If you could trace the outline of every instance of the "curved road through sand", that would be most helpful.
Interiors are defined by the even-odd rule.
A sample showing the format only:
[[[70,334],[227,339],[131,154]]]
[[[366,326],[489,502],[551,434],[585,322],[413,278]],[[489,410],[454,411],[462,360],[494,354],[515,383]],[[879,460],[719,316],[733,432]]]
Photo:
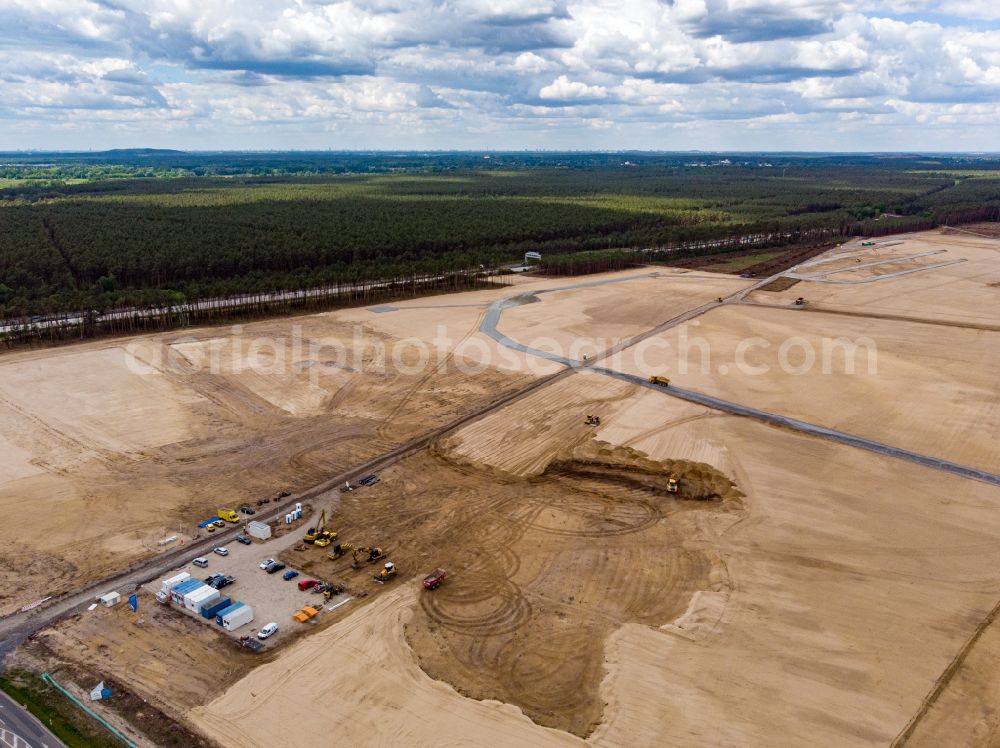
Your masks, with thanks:
[[[503,311],[511,307],[538,301],[537,294],[626,281],[644,277],[657,277],[660,273],[653,273],[648,276],[632,276],[587,283],[573,284],[503,299],[491,304],[480,325],[480,331],[503,346],[552,361],[574,369],[587,369],[610,377],[656,390],[669,395],[734,415],[743,416],[887,456],[908,461],[965,478],[1000,486],[1000,475],[913,452],[869,439],[725,400],[691,390],[657,385],[642,377],[592,365],[597,362],[648,337],[687,321],[723,304],[741,301],[751,290],[773,280],[768,278],[724,299],[697,307],[617,346],[585,363],[550,352],[530,347],[506,336],[497,329]]]

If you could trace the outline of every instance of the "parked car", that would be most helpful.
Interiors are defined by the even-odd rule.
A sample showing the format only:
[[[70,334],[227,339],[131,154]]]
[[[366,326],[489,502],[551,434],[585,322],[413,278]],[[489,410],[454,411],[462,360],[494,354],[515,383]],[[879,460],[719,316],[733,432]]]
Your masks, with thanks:
[[[378,475],[374,474],[370,474],[362,478],[357,483],[362,486],[370,486],[374,485],[379,482],[380,479]]]
[[[286,568],[285,563],[277,562],[266,568],[267,573],[272,574],[282,570]]]
[[[268,558],[258,565],[260,569],[266,569],[270,566],[277,562],[272,558]]]
[[[225,523],[222,519],[218,519],[213,522],[214,527],[221,528],[225,527]]]
[[[239,511],[244,514],[250,516],[248,515],[253,515],[257,512],[251,507],[247,505],[242,507],[241,507]]]
[[[198,557],[191,562],[196,566],[203,568],[207,567],[209,562],[207,558],[203,557]]]
[[[216,579],[209,585],[216,589],[221,589],[235,582],[236,581],[235,577],[219,574]]]
[[[236,540],[240,543],[246,545],[252,545],[252,540],[247,536],[242,534],[237,536]]]
[[[216,527],[214,523],[213,523],[208,525],[204,528],[208,531],[207,532],[211,533],[215,532],[217,528]]]
[[[287,581],[293,579],[299,575],[298,571],[290,569],[283,574],[283,579]]]
[[[213,549],[214,553],[221,556],[225,556],[229,555],[228,549],[224,547],[217,547]]]
[[[267,624],[259,630],[257,635],[260,640],[264,640],[275,634],[278,630],[278,625],[275,621]]]
[[[319,584],[317,580],[310,579],[301,580],[298,584],[298,588],[302,591],[307,590]]]

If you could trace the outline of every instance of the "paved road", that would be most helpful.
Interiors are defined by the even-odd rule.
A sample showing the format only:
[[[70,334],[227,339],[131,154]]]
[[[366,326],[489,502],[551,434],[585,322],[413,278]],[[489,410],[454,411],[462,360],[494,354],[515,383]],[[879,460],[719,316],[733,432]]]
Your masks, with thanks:
[[[35,718],[5,693],[0,690],[0,745],[4,748],[65,748],[64,744]]]

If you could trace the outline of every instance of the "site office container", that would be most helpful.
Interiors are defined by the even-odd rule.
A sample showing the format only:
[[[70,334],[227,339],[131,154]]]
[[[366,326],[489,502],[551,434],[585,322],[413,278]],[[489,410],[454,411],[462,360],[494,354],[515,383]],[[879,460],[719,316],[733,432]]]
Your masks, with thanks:
[[[234,601],[230,606],[222,609],[216,613],[216,625],[222,626],[223,624],[224,616],[237,609],[246,605],[242,602],[238,601]]]
[[[228,607],[233,603],[230,597],[225,597],[220,600],[214,602],[208,605],[203,605],[201,611],[201,615],[205,618],[210,620],[215,618],[218,612]]]
[[[163,581],[161,585],[161,591],[165,594],[169,594],[176,586],[192,578],[189,572],[183,572]]]
[[[193,579],[189,579],[179,584],[170,591],[170,598],[172,602],[179,605],[183,605],[184,596],[189,592],[199,587],[204,586],[200,581]]]
[[[252,607],[247,605],[242,605],[222,616],[222,624],[223,628],[229,631],[233,631],[254,620],[254,616]]]
[[[216,589],[207,585],[194,590],[185,595],[184,601],[185,607],[193,612],[199,613],[202,607],[215,601],[221,598],[221,593]]]

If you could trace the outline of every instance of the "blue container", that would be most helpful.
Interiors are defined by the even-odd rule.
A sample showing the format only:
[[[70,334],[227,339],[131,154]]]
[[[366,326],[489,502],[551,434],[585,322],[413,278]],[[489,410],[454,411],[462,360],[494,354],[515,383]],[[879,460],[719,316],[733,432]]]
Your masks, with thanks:
[[[218,601],[202,607],[201,614],[205,619],[212,619],[221,610],[232,604],[231,598],[225,597]]]

